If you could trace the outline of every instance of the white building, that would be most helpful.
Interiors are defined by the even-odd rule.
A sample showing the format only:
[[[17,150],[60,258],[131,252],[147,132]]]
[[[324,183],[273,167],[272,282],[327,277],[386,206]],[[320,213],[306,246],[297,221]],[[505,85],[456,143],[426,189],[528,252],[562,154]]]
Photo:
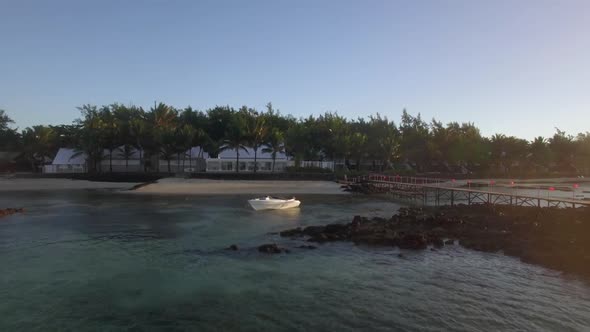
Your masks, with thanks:
[[[148,160],[138,150],[132,149],[130,155],[126,158],[121,148],[113,150],[112,161],[108,150],[103,151],[103,159],[98,166],[100,171],[109,173],[112,165],[112,171],[118,173],[135,173],[144,171],[143,159],[149,167],[148,171],[153,171],[163,173],[187,173],[210,172],[214,173],[231,172],[236,172],[237,158],[235,150],[226,150],[222,152],[215,158],[211,158],[207,152],[198,146],[174,156],[169,160],[155,158]],[[86,173],[88,169],[85,153],[77,153],[75,149],[67,148],[60,148],[50,165],[43,166],[43,173]],[[240,150],[239,165],[239,172],[254,172],[254,150],[248,147],[247,151]],[[257,171],[263,173],[273,172],[273,162],[272,155],[259,149],[257,155]],[[285,153],[277,153],[274,165],[274,172],[279,173],[285,171],[287,167],[294,166],[294,161],[287,157]],[[302,161],[300,167],[316,167],[334,170],[334,163],[330,161]]]
[[[218,154],[218,158],[210,158],[206,159],[206,172],[236,172],[237,162],[236,150],[225,150]],[[251,148],[247,148],[247,151],[241,150],[239,152],[239,172],[254,172],[254,150]],[[272,153],[263,153],[261,148],[257,153],[256,163],[258,172],[273,172],[273,164]],[[285,171],[286,167],[292,165],[292,163],[286,155],[285,153],[277,153],[275,160],[274,172],[281,172]]]
[[[66,148],[60,148],[57,153],[50,165],[44,165],[43,169],[43,173],[85,173],[87,169],[86,168],[86,154],[76,154],[76,151],[74,149]]]
[[[206,170],[206,165],[205,161],[209,158],[209,154],[201,147],[197,146],[192,148],[184,153],[178,154],[172,157],[169,161],[167,160],[160,159],[158,163],[158,170],[161,172],[169,172],[168,167],[170,164],[170,172],[175,173],[181,173],[202,172]]]
[[[77,153],[76,149],[68,148],[60,148],[50,165],[46,165],[42,168],[44,173],[83,173],[87,172],[87,157],[85,153]],[[102,172],[106,172],[110,171],[112,165],[113,172],[139,172],[143,171],[143,166],[140,159],[140,151],[135,149],[131,149],[130,153],[127,157],[123,152],[123,147],[113,150],[112,158],[108,150],[103,150],[103,159],[98,166]]]

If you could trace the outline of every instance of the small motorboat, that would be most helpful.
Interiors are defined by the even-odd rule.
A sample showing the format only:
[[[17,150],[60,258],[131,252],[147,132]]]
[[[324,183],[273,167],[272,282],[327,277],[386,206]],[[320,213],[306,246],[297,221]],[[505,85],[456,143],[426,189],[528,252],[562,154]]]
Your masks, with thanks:
[[[253,209],[258,211],[261,210],[268,210],[285,209],[294,208],[299,206],[301,202],[293,198],[289,199],[267,196],[264,197],[256,198],[248,200],[249,204],[251,205]]]

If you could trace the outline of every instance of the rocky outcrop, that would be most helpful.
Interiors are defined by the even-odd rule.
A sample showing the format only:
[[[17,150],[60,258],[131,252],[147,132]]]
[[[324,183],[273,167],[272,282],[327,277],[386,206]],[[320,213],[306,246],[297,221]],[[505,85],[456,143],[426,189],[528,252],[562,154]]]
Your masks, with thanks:
[[[417,208],[401,208],[398,213],[389,218],[376,218],[370,219],[355,215],[349,224],[332,224],[287,230],[280,233],[282,237],[301,238],[311,242],[321,243],[333,241],[349,241],[359,244],[382,246],[396,246],[403,249],[423,250],[429,246],[437,248],[456,243],[466,248],[487,252],[502,252],[507,255],[518,257],[526,262],[533,263],[564,271],[590,276],[590,208],[567,209],[480,205],[460,206],[427,209]]]

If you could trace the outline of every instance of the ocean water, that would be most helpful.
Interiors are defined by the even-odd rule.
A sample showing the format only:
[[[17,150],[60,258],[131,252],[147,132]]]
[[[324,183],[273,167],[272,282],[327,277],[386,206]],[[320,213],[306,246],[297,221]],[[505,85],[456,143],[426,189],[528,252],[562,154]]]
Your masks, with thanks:
[[[347,243],[329,243],[312,250],[294,248],[304,242],[280,238],[270,233],[299,226],[351,221],[353,215],[390,216],[400,206],[394,203],[354,196],[301,196],[302,208],[286,211],[254,212],[247,205],[245,196],[139,196],[110,192],[77,191],[47,194],[31,193],[0,193],[0,207],[26,207],[27,213],[0,219],[0,331],[430,331],[590,331],[590,282],[498,254],[479,253],[451,245],[439,251],[404,251],[401,259],[398,249],[357,246]],[[290,254],[268,255],[257,253],[257,245],[273,242],[291,248]],[[235,253],[225,248],[234,243],[241,249]]]

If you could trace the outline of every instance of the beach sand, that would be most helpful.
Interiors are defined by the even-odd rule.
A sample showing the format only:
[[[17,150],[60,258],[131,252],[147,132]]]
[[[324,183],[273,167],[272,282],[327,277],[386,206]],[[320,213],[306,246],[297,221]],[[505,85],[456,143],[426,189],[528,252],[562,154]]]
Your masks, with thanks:
[[[321,194],[328,195],[349,194],[343,191],[338,183],[329,181],[296,181],[228,180],[191,179],[171,178],[164,178],[155,183],[143,186],[131,192],[135,193],[154,194],[253,194],[257,195],[272,194]]]
[[[138,194],[253,194],[257,195],[272,194],[325,194],[329,195],[340,194],[346,194],[337,183],[329,181],[292,181],[240,180],[217,180],[199,179],[165,178],[153,183],[144,185],[135,190],[130,190],[140,183],[98,182],[81,180],[38,178],[0,178],[0,192],[23,191],[76,190],[117,190],[124,192]]]

